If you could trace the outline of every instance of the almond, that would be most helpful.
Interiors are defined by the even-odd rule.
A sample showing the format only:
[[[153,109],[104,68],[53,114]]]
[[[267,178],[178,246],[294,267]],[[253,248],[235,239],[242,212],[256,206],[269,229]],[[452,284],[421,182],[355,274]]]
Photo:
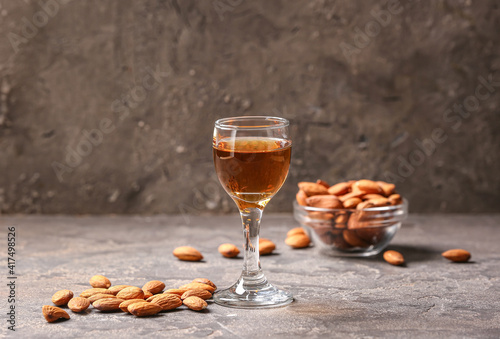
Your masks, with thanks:
[[[298,234],[306,234],[306,233],[302,227],[295,227],[287,232],[287,237],[289,237]]]
[[[298,204],[302,206],[307,206],[307,201],[306,203],[307,195],[303,190],[299,190],[297,194],[296,195],[296,199]]]
[[[189,289],[169,289],[163,292],[165,293],[162,294],[174,294],[179,296],[179,297]]]
[[[131,287],[131,285],[117,285],[109,287],[108,291],[115,295],[120,291],[124,289],[124,288]]]
[[[357,197],[352,197],[354,198],[350,198],[344,201],[343,204],[344,208],[348,209],[352,209],[356,208],[357,205],[363,201],[361,199]]]
[[[308,206],[312,207],[330,209],[336,209],[341,208],[343,207],[342,203],[336,196],[332,195],[317,195],[306,198],[306,201],[308,205]]]
[[[387,199],[382,195],[373,193],[369,193],[362,196],[362,199],[366,200],[377,199]]]
[[[315,211],[313,212],[308,212],[308,217],[312,219],[325,220],[330,220],[334,218],[335,216],[334,214],[327,212],[323,212]]]
[[[92,304],[94,308],[98,309],[98,310],[106,312],[109,311],[114,311],[119,309],[119,305],[125,300],[118,298],[103,298],[105,299],[100,299],[96,301]]]
[[[157,280],[154,280],[147,282],[142,288],[143,291],[148,291],[152,293],[153,295],[161,292],[165,288],[165,284],[162,282]]]
[[[225,257],[229,258],[233,258],[237,256],[240,252],[238,248],[234,245],[229,243],[224,243],[226,244],[222,244],[218,247],[218,251]]]
[[[184,305],[185,305],[192,310],[199,311],[203,310],[204,309],[208,306],[206,301],[198,297],[194,296],[190,296],[183,300]]]
[[[183,246],[181,247],[177,247],[173,252],[174,256],[176,256],[179,260],[188,261],[199,261],[203,259],[202,255],[199,251],[192,247],[187,246]]]
[[[143,302],[141,303],[136,303],[130,304],[127,308],[128,312],[136,316],[140,317],[147,316],[151,316],[156,314],[162,311],[162,307],[154,303]]]
[[[391,205],[399,205],[403,203],[401,196],[398,194],[391,194],[388,199]]]
[[[265,239],[260,239],[259,242],[259,255],[266,255],[270,254],[276,249],[276,245],[271,240]]]
[[[454,262],[466,262],[470,259],[471,255],[468,251],[461,249],[452,249],[442,253],[442,256],[449,260],[453,261]]]
[[[357,205],[356,208],[357,210],[361,210],[374,207],[374,206],[373,202],[369,200],[365,200]]]
[[[115,295],[109,294],[98,293],[88,298],[88,301],[92,304],[96,301],[101,299],[108,298],[118,298]]]
[[[297,234],[286,238],[285,243],[293,248],[304,248],[309,246],[310,242],[310,241],[309,237],[305,234]]]
[[[216,285],[213,282],[208,279],[204,278],[196,278],[191,282],[195,282],[202,283],[212,286],[215,289],[217,289]]]
[[[404,258],[401,253],[398,252],[393,250],[389,250],[384,252],[383,257],[385,261],[393,265],[397,265],[396,266],[404,264]]]
[[[388,197],[394,193],[395,189],[395,184],[380,181],[375,182],[380,186],[383,192],[384,196]]]
[[[124,300],[133,299],[144,299],[144,292],[141,288],[133,286],[125,288],[116,294],[117,297]]]
[[[356,247],[365,248],[369,246],[369,244],[358,236],[355,231],[349,230],[344,230],[343,233],[343,237],[345,241],[345,242],[354,247]]]
[[[349,191],[351,187],[348,183],[344,182],[340,182],[342,183],[338,183],[328,188],[328,193],[336,196],[343,195],[349,192]]]
[[[381,198],[375,198],[367,200],[368,201],[372,204],[372,207],[381,207],[390,205],[390,203],[388,199],[384,197],[379,197]]]
[[[89,307],[91,303],[90,302],[87,298],[80,297],[76,297],[71,299],[68,303],[68,308],[72,311],[77,313],[80,312],[84,311]]]
[[[80,294],[80,297],[88,298],[89,297],[96,294],[101,293],[109,294],[113,294],[113,292],[103,288],[91,288],[93,289],[88,289],[84,291]]]
[[[201,283],[193,282],[192,282],[179,287],[179,289],[191,290],[194,289],[202,289],[207,290],[211,293],[215,292],[215,288],[209,285]]]
[[[183,300],[191,296],[196,296],[204,300],[208,299],[213,296],[212,295],[209,291],[202,289],[196,289],[192,290],[189,290],[182,295],[181,298]]]
[[[128,306],[135,303],[142,302],[146,302],[145,300],[141,299],[130,299],[122,302],[119,306],[120,309],[124,312],[128,312]]]
[[[384,227],[369,227],[371,226],[366,227],[366,226],[362,224],[358,226],[362,227],[355,230],[358,237],[365,241],[369,244],[373,245],[378,244],[385,238],[387,237],[387,233],[388,233],[387,229]]]
[[[325,232],[321,235],[323,241],[327,244],[331,244],[340,249],[348,249],[352,247],[351,245],[346,242],[343,236],[343,231],[341,230],[335,230],[331,231]]]
[[[62,309],[61,308],[47,305],[46,305],[42,307],[42,312],[46,320],[50,323],[62,318],[66,319],[70,319],[70,317],[68,313]]]
[[[352,187],[353,191],[356,190],[362,191],[366,193],[375,193],[379,194],[383,192],[380,186],[375,182],[371,180],[363,179],[362,180],[356,181],[353,185]]]
[[[73,297],[73,292],[69,290],[65,289],[66,290],[61,290],[56,292],[52,297],[52,301],[55,305],[59,306],[66,305]]]
[[[100,275],[96,275],[92,277],[91,277],[89,281],[90,285],[94,288],[108,288],[111,286],[111,282],[110,281],[107,277]]]
[[[315,195],[321,195],[328,194],[328,189],[323,186],[319,184],[311,182],[299,182],[298,185],[299,189],[305,192],[305,194],[309,197]]]
[[[144,299],[146,299],[154,295],[149,291],[143,291],[144,293]]]
[[[346,194],[338,197],[338,199],[342,202],[343,202],[347,200],[352,198],[364,196],[362,195],[366,194],[365,192],[357,190],[353,190],[353,191]]]
[[[182,301],[180,297],[176,295],[172,294],[160,294],[162,295],[153,296],[153,297],[150,302],[158,305],[165,311],[174,309],[182,305]],[[205,292],[210,293],[210,292],[204,290]]]
[[[375,217],[381,212],[367,209],[359,210],[352,214],[349,219],[347,224],[347,228],[352,230],[367,229],[385,231],[386,229],[384,225],[384,217]],[[370,204],[367,204],[367,208],[374,207]]]
[[[316,184],[322,185],[323,186],[328,189],[331,186],[328,183],[320,179],[319,178],[316,182]]]
[[[344,213],[340,214],[338,214],[335,218],[335,223],[336,223],[335,227],[338,228],[345,228],[349,218],[349,215]]]

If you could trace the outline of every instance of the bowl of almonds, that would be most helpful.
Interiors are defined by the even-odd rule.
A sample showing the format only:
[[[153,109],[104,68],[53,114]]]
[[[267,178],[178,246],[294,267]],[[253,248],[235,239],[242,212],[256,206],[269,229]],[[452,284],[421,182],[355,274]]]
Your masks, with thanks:
[[[294,202],[294,217],[306,230],[314,243],[323,253],[336,256],[350,256],[359,257],[376,255],[386,247],[392,239],[408,214],[408,202],[397,193],[395,185],[387,182],[363,179],[337,183],[331,186],[321,179],[315,182],[299,182],[299,191]]]

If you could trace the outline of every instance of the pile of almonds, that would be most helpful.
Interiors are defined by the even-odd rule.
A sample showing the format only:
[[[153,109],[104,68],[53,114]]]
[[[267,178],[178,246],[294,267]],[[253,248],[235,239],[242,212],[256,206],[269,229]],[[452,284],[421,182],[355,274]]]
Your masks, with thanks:
[[[326,245],[334,245],[339,249],[366,248],[375,245],[384,240],[388,226],[384,223],[384,217],[373,217],[380,212],[365,210],[373,207],[394,206],[402,204],[402,198],[396,191],[396,186],[391,183],[363,179],[337,183],[331,186],[321,179],[314,182],[299,182],[299,191],[296,196],[297,203],[302,206],[337,210],[332,212],[308,211],[307,217],[312,221],[307,224],[320,238]],[[467,262],[471,256],[468,251],[461,249],[453,249],[442,253],[443,257],[455,262]],[[405,261],[402,254],[393,250],[388,250],[383,255],[384,260],[393,265],[403,265]]]
[[[313,207],[331,209],[360,209],[393,205],[398,205],[402,203],[402,199],[400,195],[395,192],[395,185],[387,182],[363,179],[357,181],[353,180],[345,182],[341,182],[334,185],[330,186],[323,180],[317,180],[317,182],[301,182],[297,185],[300,187],[296,197],[298,205]]]
[[[147,282],[142,288],[128,285],[118,285],[112,286],[109,279],[101,275],[95,275],[89,281],[92,288],[85,290],[76,298],[71,290],[59,290],[52,297],[52,302],[57,306],[67,306],[72,312],[77,313],[84,312],[91,304],[95,309],[105,312],[120,310],[134,315],[138,317],[151,316],[163,311],[171,310],[184,305],[193,311],[201,311],[208,306],[206,300],[212,297],[212,293],[216,290],[215,284],[206,278],[198,278],[189,283],[174,289],[165,290],[165,284],[157,280]],[[61,308],[45,304],[42,309],[43,315],[48,322],[53,322],[59,319],[70,319],[69,314]]]
[[[335,210],[326,212],[322,211],[308,211],[307,216],[310,221],[307,224],[325,245],[332,245],[341,250],[350,250],[354,248],[366,248],[383,242],[390,233],[387,229],[388,225],[382,217],[378,218],[373,217],[379,212],[369,212],[368,208],[399,205],[403,202],[400,195],[396,193],[396,188],[394,184],[381,181],[363,179],[337,183],[331,186],[321,179],[314,182],[299,182],[299,191],[296,196],[298,204],[303,206]]]

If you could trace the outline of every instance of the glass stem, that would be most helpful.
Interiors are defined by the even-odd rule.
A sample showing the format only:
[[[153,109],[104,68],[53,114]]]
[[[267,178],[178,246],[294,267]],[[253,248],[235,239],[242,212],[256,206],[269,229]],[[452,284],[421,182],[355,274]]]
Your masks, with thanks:
[[[261,270],[259,255],[259,238],[260,226],[263,210],[258,208],[248,208],[240,211],[243,227],[243,231],[245,239],[244,252],[244,262],[242,276],[243,278],[247,278],[251,280],[257,279],[258,280],[263,277]]]

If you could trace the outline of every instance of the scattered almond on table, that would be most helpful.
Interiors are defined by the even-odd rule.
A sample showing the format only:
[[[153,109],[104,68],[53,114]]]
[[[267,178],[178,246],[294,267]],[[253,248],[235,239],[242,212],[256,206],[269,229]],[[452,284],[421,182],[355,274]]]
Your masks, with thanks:
[[[149,292],[154,295],[155,294],[157,294],[163,291],[165,287],[165,285],[163,282],[156,280],[155,280],[147,282],[144,286],[143,284],[142,290],[145,292]]]
[[[72,311],[76,313],[82,312],[86,310],[90,305],[90,301],[86,298],[78,297],[73,297],[68,303],[68,308]]]
[[[60,306],[66,305],[73,297],[73,292],[69,290],[59,290],[61,291],[57,291],[52,297],[52,301],[55,305]]]
[[[164,294],[174,294],[179,296],[179,297],[188,290],[182,289],[169,289],[165,291]]]
[[[144,299],[145,295],[143,290],[138,287],[133,286],[122,289],[120,292],[117,293],[116,297],[124,300],[133,299]]]
[[[195,311],[200,311],[206,308],[208,304],[207,305],[206,301],[196,296],[190,296],[183,300],[184,305],[185,305],[189,308]]]
[[[213,296],[212,295],[208,290],[202,289],[192,289],[194,290],[189,290],[182,294],[181,299],[182,300],[183,300],[191,296],[196,296],[204,300],[208,299]]]
[[[211,281],[209,279],[203,278],[197,278],[192,281],[192,282],[196,282],[206,284],[214,288],[215,289],[217,288],[215,284]]]
[[[461,249],[452,249],[442,253],[443,257],[454,262],[466,262],[470,259],[471,255],[468,251]]]
[[[260,238],[259,241],[259,255],[263,256],[264,255],[268,255],[272,253],[276,248],[276,246],[274,242],[269,239],[265,238]]]
[[[50,306],[51,305],[47,305],[43,306],[42,311],[43,315],[47,321],[48,322],[54,322],[60,319],[70,319],[70,317],[68,313],[64,310],[58,307]]]
[[[220,253],[225,257],[229,258],[233,258],[237,256],[240,252],[238,248],[233,244],[227,243],[223,244],[221,244],[218,248],[219,253]]]
[[[404,258],[402,254],[396,251],[392,250],[387,250],[389,251],[385,251],[383,255],[384,260],[389,263],[396,266],[403,265],[405,262]]]
[[[149,316],[155,315],[156,314],[163,310],[161,306],[157,304],[150,302],[139,302],[141,303],[136,303],[130,304],[127,308],[128,312],[138,317]]]
[[[90,285],[94,288],[109,288],[111,285],[111,283],[109,279],[104,276],[100,275],[96,275],[92,277],[91,277],[89,281]]]
[[[125,288],[130,287],[132,286],[130,285],[116,285],[108,288],[108,290],[111,294],[115,295],[119,292]]]
[[[126,300],[115,297],[113,298],[106,298],[97,300],[92,303],[92,305],[94,308],[104,312],[119,310],[119,305]]]
[[[192,247],[188,246],[182,246],[175,249],[174,248],[173,255],[176,256],[179,260],[188,261],[200,261],[203,259],[203,255],[196,249]]]
[[[148,302],[143,299],[130,299],[122,302],[119,306],[120,309],[124,312],[128,312],[128,306],[134,303],[141,302]]]
[[[84,291],[79,295],[81,297],[88,298],[96,294],[102,293],[107,294],[116,294],[111,291],[107,289],[103,288],[92,288]]]
[[[208,284],[197,282],[193,282],[186,284],[179,287],[179,289],[189,290],[198,289],[203,289],[208,291],[211,293],[213,293],[216,289],[216,288]]]
[[[114,295],[110,294],[98,293],[100,294],[96,294],[86,299],[92,304],[96,301],[101,299],[110,298],[118,298]]]
[[[301,227],[296,227],[288,231],[286,236],[289,237],[294,236],[292,235],[302,234],[306,234],[305,230]]]
[[[304,248],[308,247],[310,244],[310,238],[302,227],[297,227],[288,231],[285,241],[286,244],[295,249]]]
[[[75,313],[85,312],[91,304],[94,309],[104,312],[123,311],[138,317],[152,316],[164,311],[169,311],[184,305],[191,310],[200,311],[209,306],[205,300],[210,299],[217,288],[213,282],[205,278],[195,278],[190,282],[178,287],[165,290],[165,283],[158,280],[147,281],[142,288],[130,285],[119,285],[104,287],[93,287],[82,292],[79,297],[73,297],[73,292],[69,290],[59,290],[52,297],[52,301],[57,305],[68,305],[69,309]],[[54,322],[60,319],[70,319],[69,314],[64,310],[56,306],[44,305],[41,311],[47,322]],[[89,281],[92,286],[103,286],[100,282],[110,281],[105,276],[94,276]]]
[[[171,310],[181,306],[183,304],[181,299],[178,295],[170,294],[160,294],[162,295],[157,295],[153,296],[150,302],[157,304],[162,307],[163,311],[170,310]]]

